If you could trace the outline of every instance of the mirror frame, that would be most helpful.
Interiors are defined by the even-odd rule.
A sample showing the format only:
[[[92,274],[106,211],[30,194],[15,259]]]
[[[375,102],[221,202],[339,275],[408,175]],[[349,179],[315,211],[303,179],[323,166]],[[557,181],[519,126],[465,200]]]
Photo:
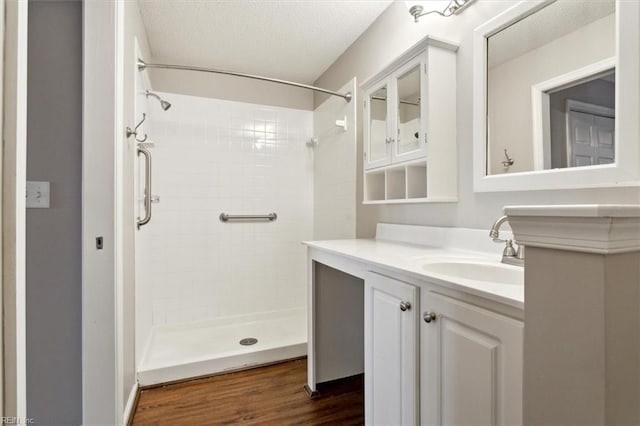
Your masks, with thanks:
[[[486,175],[487,141],[487,39],[494,34],[556,1],[557,0],[526,0],[518,3],[475,29],[473,39],[474,56],[473,61],[474,72],[473,101],[473,158],[474,192],[490,192],[615,187],[640,185],[640,2],[616,0],[616,51],[615,68],[616,84],[615,163],[606,165],[542,170],[490,175]]]

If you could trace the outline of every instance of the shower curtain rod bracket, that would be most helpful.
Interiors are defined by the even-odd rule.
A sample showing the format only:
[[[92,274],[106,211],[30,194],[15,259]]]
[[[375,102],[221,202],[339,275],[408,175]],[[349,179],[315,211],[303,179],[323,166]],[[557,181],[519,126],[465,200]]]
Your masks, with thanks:
[[[143,71],[149,68],[181,70],[203,72],[228,75],[265,81],[302,88],[331,95],[340,97],[344,99],[349,103],[352,99],[352,92],[342,93],[314,86],[285,80],[238,72],[208,68],[187,66],[168,64],[156,64],[148,63],[138,58],[137,65],[138,71]]]

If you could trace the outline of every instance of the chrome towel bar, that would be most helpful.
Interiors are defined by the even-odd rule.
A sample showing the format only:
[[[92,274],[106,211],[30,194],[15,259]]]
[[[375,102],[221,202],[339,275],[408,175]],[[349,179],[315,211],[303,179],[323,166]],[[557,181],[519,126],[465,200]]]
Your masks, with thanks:
[[[222,212],[219,217],[220,221],[225,222],[236,220],[245,221],[264,220],[273,221],[277,219],[277,214],[274,212],[268,214],[262,215],[232,215]]]

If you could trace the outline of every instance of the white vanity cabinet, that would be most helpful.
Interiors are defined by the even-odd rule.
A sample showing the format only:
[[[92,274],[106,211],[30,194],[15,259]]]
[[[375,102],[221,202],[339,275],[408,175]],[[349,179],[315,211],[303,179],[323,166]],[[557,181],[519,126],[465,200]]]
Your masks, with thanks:
[[[365,280],[365,420],[367,425],[495,425],[514,426],[522,424],[522,399],[523,322],[477,305],[472,297],[459,294],[454,298],[439,292],[438,287],[429,283],[413,284],[368,271]]]
[[[453,298],[429,291],[424,291],[421,296],[422,322],[420,333],[421,405],[421,424],[436,425],[522,425],[523,322]]]
[[[364,203],[379,203],[456,201],[457,186],[456,135],[456,45],[427,37],[380,72],[363,83],[364,99],[364,117],[363,124],[364,146],[363,159],[365,179]]]
[[[365,323],[365,421],[367,425],[416,425],[418,418],[418,340],[419,310],[418,287],[374,273],[368,273],[365,279]]]
[[[370,425],[478,425],[517,426],[523,423],[524,269],[500,264],[501,249],[493,243],[484,230],[427,227],[381,223],[376,227],[376,240],[366,239],[306,242],[309,262],[308,349],[307,391],[312,397],[322,391],[317,385],[364,374],[365,424]]]

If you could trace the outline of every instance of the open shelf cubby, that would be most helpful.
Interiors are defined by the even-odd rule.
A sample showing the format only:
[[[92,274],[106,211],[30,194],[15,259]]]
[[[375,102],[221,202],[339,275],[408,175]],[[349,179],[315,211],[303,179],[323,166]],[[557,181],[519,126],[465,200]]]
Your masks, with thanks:
[[[370,172],[365,175],[365,200],[372,201],[381,201],[385,200],[385,170],[376,170]]]
[[[365,190],[363,204],[421,203],[440,202],[457,202],[456,196],[450,196],[446,191],[442,191],[441,185],[429,184],[429,171],[427,161],[423,159],[422,160],[393,165],[364,171]]]
[[[405,167],[400,168],[392,168],[385,170],[386,190],[386,199],[389,200],[399,199],[403,199],[407,198],[407,187],[406,183],[407,181],[406,176],[407,178]]]
[[[406,165],[407,197],[408,199],[417,198],[427,198],[427,167],[426,162],[422,164]]]

